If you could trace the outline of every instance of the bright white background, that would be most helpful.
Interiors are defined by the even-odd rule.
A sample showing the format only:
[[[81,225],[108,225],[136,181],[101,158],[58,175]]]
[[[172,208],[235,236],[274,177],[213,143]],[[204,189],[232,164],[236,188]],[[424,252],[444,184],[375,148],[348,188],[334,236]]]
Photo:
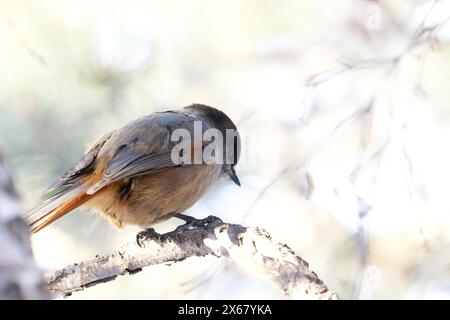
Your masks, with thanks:
[[[38,1],[0,1],[0,145],[15,173],[15,178],[27,207],[34,206],[44,188],[78,160],[89,143],[100,134],[150,112],[177,108],[196,102],[219,107],[237,122],[244,138],[243,160],[238,168],[242,189],[225,180],[187,213],[200,217],[213,213],[227,221],[266,228],[276,240],[290,245],[342,298],[450,298],[450,204],[448,200],[450,120],[450,47],[450,1],[379,1],[347,0],[335,1],[239,1],[69,1],[44,0]],[[195,258],[170,266],[148,267],[142,272],[74,294],[72,298],[284,298],[249,269],[212,258]],[[115,230],[98,217],[79,209],[31,238],[37,259],[42,268],[55,269],[116,247],[134,237],[137,227]],[[159,231],[170,230],[178,222],[172,220],[156,227]]]

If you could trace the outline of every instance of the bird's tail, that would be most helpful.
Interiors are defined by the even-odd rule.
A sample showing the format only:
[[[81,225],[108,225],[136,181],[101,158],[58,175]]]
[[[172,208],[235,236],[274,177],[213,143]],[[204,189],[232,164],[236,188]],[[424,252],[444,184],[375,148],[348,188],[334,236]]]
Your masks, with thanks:
[[[31,232],[35,233],[66,214],[83,204],[91,198],[91,195],[86,195],[86,187],[82,185],[78,185],[76,186],[72,186],[52,196],[43,203],[25,213],[24,218],[25,222],[29,225]]]

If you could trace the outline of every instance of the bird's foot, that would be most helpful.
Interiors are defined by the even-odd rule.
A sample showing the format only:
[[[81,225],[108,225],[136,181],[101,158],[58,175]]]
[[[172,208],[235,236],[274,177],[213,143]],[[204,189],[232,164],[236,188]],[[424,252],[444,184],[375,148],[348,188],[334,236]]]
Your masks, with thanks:
[[[179,226],[174,230],[165,234],[160,234],[156,232],[153,228],[149,228],[142,231],[137,234],[136,238],[136,242],[141,249],[144,245],[144,241],[151,240],[158,240],[163,241],[172,236],[178,233],[197,227],[204,227],[209,225],[213,223],[222,223],[222,220],[220,218],[211,215],[203,219],[199,219],[179,213],[176,213],[172,216],[182,220],[186,222]]]
[[[149,228],[139,232],[136,236],[136,241],[139,247],[143,248],[143,242],[146,240],[153,239],[158,239],[160,238],[160,234],[156,232],[153,228]]]

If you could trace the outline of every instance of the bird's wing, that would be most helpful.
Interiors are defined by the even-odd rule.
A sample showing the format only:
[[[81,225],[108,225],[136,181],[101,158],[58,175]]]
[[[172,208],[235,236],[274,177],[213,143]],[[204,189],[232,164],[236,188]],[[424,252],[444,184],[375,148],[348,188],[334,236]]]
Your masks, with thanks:
[[[85,191],[88,195],[92,195],[104,187],[112,183],[122,180],[135,177],[152,174],[167,169],[181,166],[178,161],[172,160],[172,152],[173,148],[178,142],[171,140],[171,133],[180,127],[192,129],[193,124],[195,119],[175,113],[167,112],[159,114],[158,119],[150,119],[143,118],[121,129],[124,134],[117,133],[111,140],[111,145],[115,144],[115,150],[104,165],[102,177]],[[190,148],[191,155],[197,152],[202,152],[205,142],[202,141],[200,145],[196,146],[195,142]],[[171,123],[176,121],[168,121],[173,117],[177,117],[177,126],[172,126]],[[128,135],[124,132],[135,132],[135,135]],[[105,148],[110,147],[109,143]]]
[[[174,167],[179,166],[179,164],[175,164],[172,160],[171,155],[171,151],[162,150],[159,152],[155,152],[148,154],[131,151],[127,146],[123,146],[107,164],[104,170],[102,178],[100,180],[87,190],[87,194],[93,194],[105,186],[117,181],[129,178],[150,174]]]
[[[177,166],[172,160],[170,151],[164,151],[156,153],[146,154],[132,152],[126,148],[122,148],[116,155],[115,158],[105,167],[103,178],[110,180],[115,181],[132,177],[149,174],[162,169]]]

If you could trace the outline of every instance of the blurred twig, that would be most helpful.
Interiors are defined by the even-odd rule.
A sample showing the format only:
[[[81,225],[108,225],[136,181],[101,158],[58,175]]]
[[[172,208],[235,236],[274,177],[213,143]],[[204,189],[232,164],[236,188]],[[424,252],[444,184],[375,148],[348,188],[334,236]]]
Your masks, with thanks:
[[[435,35],[450,21],[450,17],[447,18],[440,22],[430,26],[426,26],[426,22],[438,1],[434,0],[432,5],[420,23],[414,30],[410,38],[406,47],[399,53],[395,55],[386,57],[373,57],[354,61],[340,60],[336,66],[324,71],[314,74],[305,81],[305,87],[315,87],[333,79],[342,74],[354,70],[362,70],[382,67],[386,66],[390,67],[390,71],[395,70],[401,60],[413,50],[418,47],[425,45],[434,46],[440,42]]]
[[[15,37],[19,43],[32,58],[39,63],[42,67],[47,68],[48,64],[44,56],[36,51],[29,43],[15,28],[12,22],[9,17],[5,14],[4,10],[0,10],[1,13],[2,11],[3,18],[6,26]]]
[[[365,115],[371,110],[374,100],[370,100],[368,104],[364,106],[359,108],[348,116],[343,119],[336,124],[325,136],[321,137],[319,141],[311,146],[309,150],[305,151],[303,156],[297,158],[278,172],[265,187],[261,189],[255,199],[250,205],[247,210],[247,213],[242,217],[241,221],[245,221],[250,215],[255,206],[274,185],[287,175],[301,167],[314,155],[316,151],[323,147],[341,128],[349,123],[353,123],[353,121],[361,119]]]

